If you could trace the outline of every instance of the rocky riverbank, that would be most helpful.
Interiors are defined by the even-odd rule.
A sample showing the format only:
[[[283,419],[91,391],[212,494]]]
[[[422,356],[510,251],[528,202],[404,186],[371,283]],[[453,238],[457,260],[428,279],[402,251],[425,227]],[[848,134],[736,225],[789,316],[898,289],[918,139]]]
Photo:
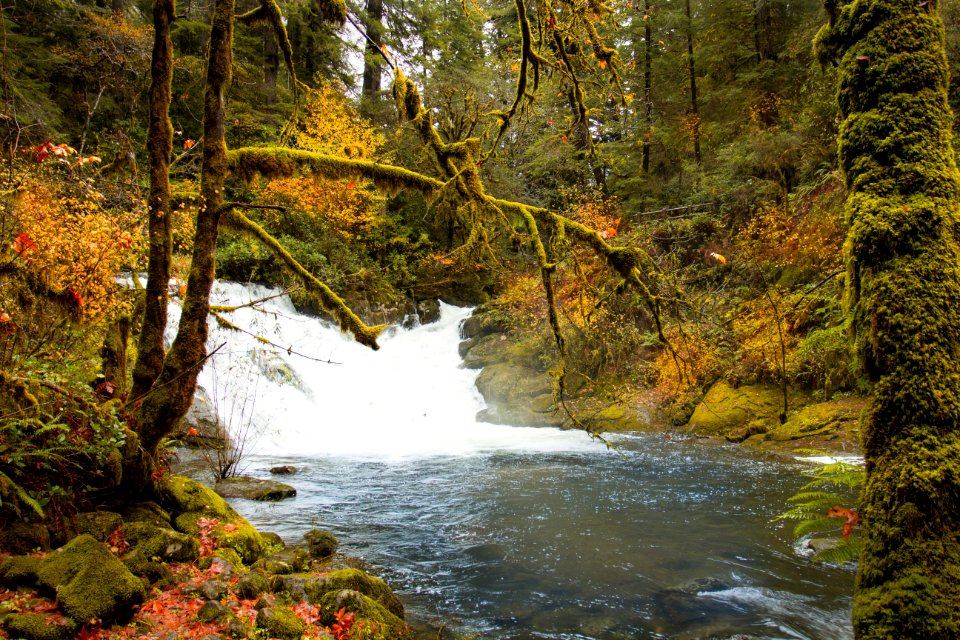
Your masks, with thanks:
[[[735,387],[724,381],[713,383],[692,407],[678,407],[671,398],[663,398],[651,389],[609,383],[601,393],[595,383],[574,375],[566,375],[564,406],[559,406],[554,395],[555,382],[539,353],[525,340],[516,338],[492,314],[476,313],[463,324],[460,352],[466,368],[481,369],[476,385],[489,406],[478,414],[478,419],[498,424],[586,428],[597,433],[631,431],[668,431],[724,440],[756,448],[778,452],[813,450],[852,454],[859,450],[859,417],[867,402],[867,398],[854,396],[819,401],[810,394],[794,389],[789,390],[785,422],[780,420],[784,407],[783,389],[769,384],[758,384]]]
[[[307,533],[303,544],[287,548],[278,535],[259,532],[212,490],[190,478],[168,475],[159,481],[156,500],[129,505],[122,513],[103,511],[78,514],[63,524],[63,531],[38,524],[16,524],[3,532],[0,577],[0,637],[46,640],[125,638],[168,640],[186,637],[207,639],[268,637],[295,640],[305,637],[341,640],[349,636],[385,640],[407,635],[403,604],[383,581],[355,567],[350,560],[336,555],[336,537],[319,529]]]

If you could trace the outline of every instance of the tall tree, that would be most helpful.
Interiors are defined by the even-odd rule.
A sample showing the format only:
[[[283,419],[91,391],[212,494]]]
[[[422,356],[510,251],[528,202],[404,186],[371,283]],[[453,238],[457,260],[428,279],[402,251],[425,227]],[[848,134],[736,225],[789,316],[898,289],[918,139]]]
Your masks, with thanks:
[[[857,639],[889,638],[916,639],[960,637],[960,371],[960,180],[951,143],[952,114],[947,101],[948,72],[943,27],[934,1],[894,0],[858,0],[850,2],[825,1],[830,20],[815,39],[822,55],[840,64],[839,108],[844,119],[839,138],[840,160],[850,193],[846,206],[849,316],[857,352],[873,383],[874,399],[862,425],[867,481],[862,497],[863,541],[852,616]]]

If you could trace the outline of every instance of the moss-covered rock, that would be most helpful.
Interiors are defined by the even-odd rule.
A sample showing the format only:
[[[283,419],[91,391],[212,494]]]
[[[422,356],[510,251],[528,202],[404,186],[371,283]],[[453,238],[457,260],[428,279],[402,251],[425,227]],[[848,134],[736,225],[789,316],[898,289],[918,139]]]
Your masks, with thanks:
[[[302,637],[305,630],[305,625],[293,611],[286,607],[267,607],[260,610],[256,617],[256,628],[264,630],[269,636],[283,640],[298,640]]]
[[[492,364],[503,362],[509,358],[510,342],[505,334],[492,334],[483,337],[473,338],[462,343],[460,351],[464,367],[470,369],[481,369]]]
[[[535,399],[547,396],[552,403],[553,381],[547,373],[524,366],[506,362],[500,362],[484,367],[477,380],[477,387],[487,403],[487,408],[478,413],[478,420],[500,424],[539,426],[561,426],[564,422],[564,417],[557,412],[549,409],[552,405],[543,406],[543,401],[534,409]]]
[[[723,435],[728,442],[736,443],[740,443],[755,435],[760,435],[768,433],[770,427],[768,422],[762,419],[758,419],[750,422],[746,425],[734,428]]]
[[[96,540],[103,542],[107,540],[111,534],[119,528],[123,523],[121,516],[117,513],[106,511],[96,511],[76,514],[69,528],[72,535],[88,534],[92,535]]]
[[[84,621],[96,618],[106,621],[124,621],[133,613],[133,607],[143,602],[145,590],[142,582],[128,570],[122,562],[112,555],[107,547],[86,533],[71,540],[68,544],[52,553],[41,561],[37,573],[40,584],[56,592],[61,609],[71,618]]]
[[[688,423],[688,428],[695,433],[722,436],[737,428],[759,421],[771,425],[779,422],[779,415],[782,410],[782,391],[776,387],[763,385],[746,385],[736,388],[725,382],[718,382],[711,388],[695,410]]]
[[[403,605],[387,584],[382,580],[357,569],[348,568],[332,572],[310,581],[305,586],[309,600],[314,603],[320,603],[327,593],[345,590],[356,591],[376,601],[397,617],[402,619],[404,615]]]
[[[133,522],[125,525],[123,531],[126,540],[131,544],[132,548],[139,550],[148,559],[157,559],[168,562],[192,562],[199,557],[199,544],[196,538],[167,528],[158,527],[144,522]]]
[[[0,534],[0,546],[10,552],[18,554],[25,554],[37,550],[48,550],[51,545],[51,537],[49,529],[44,525],[38,523],[14,522],[8,526]]]
[[[2,625],[10,638],[19,638],[25,640],[69,640],[74,637],[78,626],[72,619],[49,614],[31,613],[13,613],[4,617]]]
[[[250,571],[240,577],[235,586],[236,595],[242,599],[254,600],[270,589],[270,583],[266,576],[256,571]]]
[[[304,534],[304,538],[307,542],[310,556],[317,558],[325,558],[334,554],[338,546],[338,541],[335,535],[328,531],[318,529],[314,529]]]
[[[296,489],[289,485],[272,480],[262,479],[246,476],[237,476],[218,480],[214,486],[214,491],[224,498],[239,498],[263,501],[276,501],[296,496]]]
[[[402,620],[393,614],[375,600],[357,591],[348,589],[343,589],[338,591],[331,591],[324,594],[319,603],[321,611],[321,622],[329,626],[336,621],[335,614],[342,609],[355,613],[354,629],[363,630],[363,635],[356,632],[358,636],[368,638],[372,640],[393,640],[403,636],[406,631],[406,626]]]
[[[20,586],[31,586],[37,583],[37,573],[41,559],[30,556],[13,556],[0,563],[0,585],[10,588],[14,588]]]
[[[162,500],[162,505],[175,514],[173,523],[176,530],[194,536],[200,534],[199,518],[217,519],[218,523],[213,532],[221,547],[234,549],[245,564],[252,564],[263,555],[268,546],[258,532],[217,494],[205,486],[193,480],[180,476],[167,476],[159,488]]]
[[[143,522],[166,528],[171,528],[172,522],[170,513],[155,502],[151,501],[147,501],[132,504],[122,512],[123,520],[128,523],[133,522]]]

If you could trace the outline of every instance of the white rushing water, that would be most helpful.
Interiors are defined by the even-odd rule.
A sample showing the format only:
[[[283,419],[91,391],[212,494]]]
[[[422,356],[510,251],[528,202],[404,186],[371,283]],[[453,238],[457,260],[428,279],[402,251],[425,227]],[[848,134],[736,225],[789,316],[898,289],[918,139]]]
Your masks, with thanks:
[[[441,321],[408,330],[394,326],[381,336],[379,352],[360,345],[329,324],[297,312],[288,297],[283,296],[223,316],[250,334],[222,328],[212,321],[208,352],[216,352],[202,371],[198,384],[214,402],[220,419],[236,437],[245,434],[249,453],[279,456],[338,456],[389,459],[439,455],[465,455],[495,451],[534,452],[603,450],[582,432],[540,428],[518,428],[476,422],[475,415],[485,404],[474,386],[478,371],[459,368],[459,326],[472,310],[443,304]],[[275,295],[279,292],[259,285],[216,282],[211,304],[232,306]],[[179,306],[170,305],[170,339],[179,319]],[[277,347],[266,344],[256,337],[266,338]]]

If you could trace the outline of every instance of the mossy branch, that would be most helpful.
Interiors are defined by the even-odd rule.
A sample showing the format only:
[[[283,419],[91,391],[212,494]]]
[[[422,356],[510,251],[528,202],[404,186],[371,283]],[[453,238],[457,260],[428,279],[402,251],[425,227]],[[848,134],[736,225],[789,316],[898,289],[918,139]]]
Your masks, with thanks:
[[[367,160],[351,159],[312,152],[279,147],[246,147],[228,151],[228,166],[233,175],[244,182],[252,182],[257,175],[270,180],[298,175],[317,175],[330,179],[345,179],[354,178],[371,180],[378,189],[388,194],[394,194],[400,191],[415,191],[429,198],[444,186],[443,182],[403,168]]]
[[[351,333],[358,342],[375,350],[380,348],[375,340],[387,325],[367,326],[361,321],[338,295],[304,268],[282,245],[259,225],[236,210],[230,209],[223,212],[222,222],[229,227],[249,235],[273,251],[280,261],[298,277],[306,289],[317,296],[323,308],[335,319],[342,330]]]

